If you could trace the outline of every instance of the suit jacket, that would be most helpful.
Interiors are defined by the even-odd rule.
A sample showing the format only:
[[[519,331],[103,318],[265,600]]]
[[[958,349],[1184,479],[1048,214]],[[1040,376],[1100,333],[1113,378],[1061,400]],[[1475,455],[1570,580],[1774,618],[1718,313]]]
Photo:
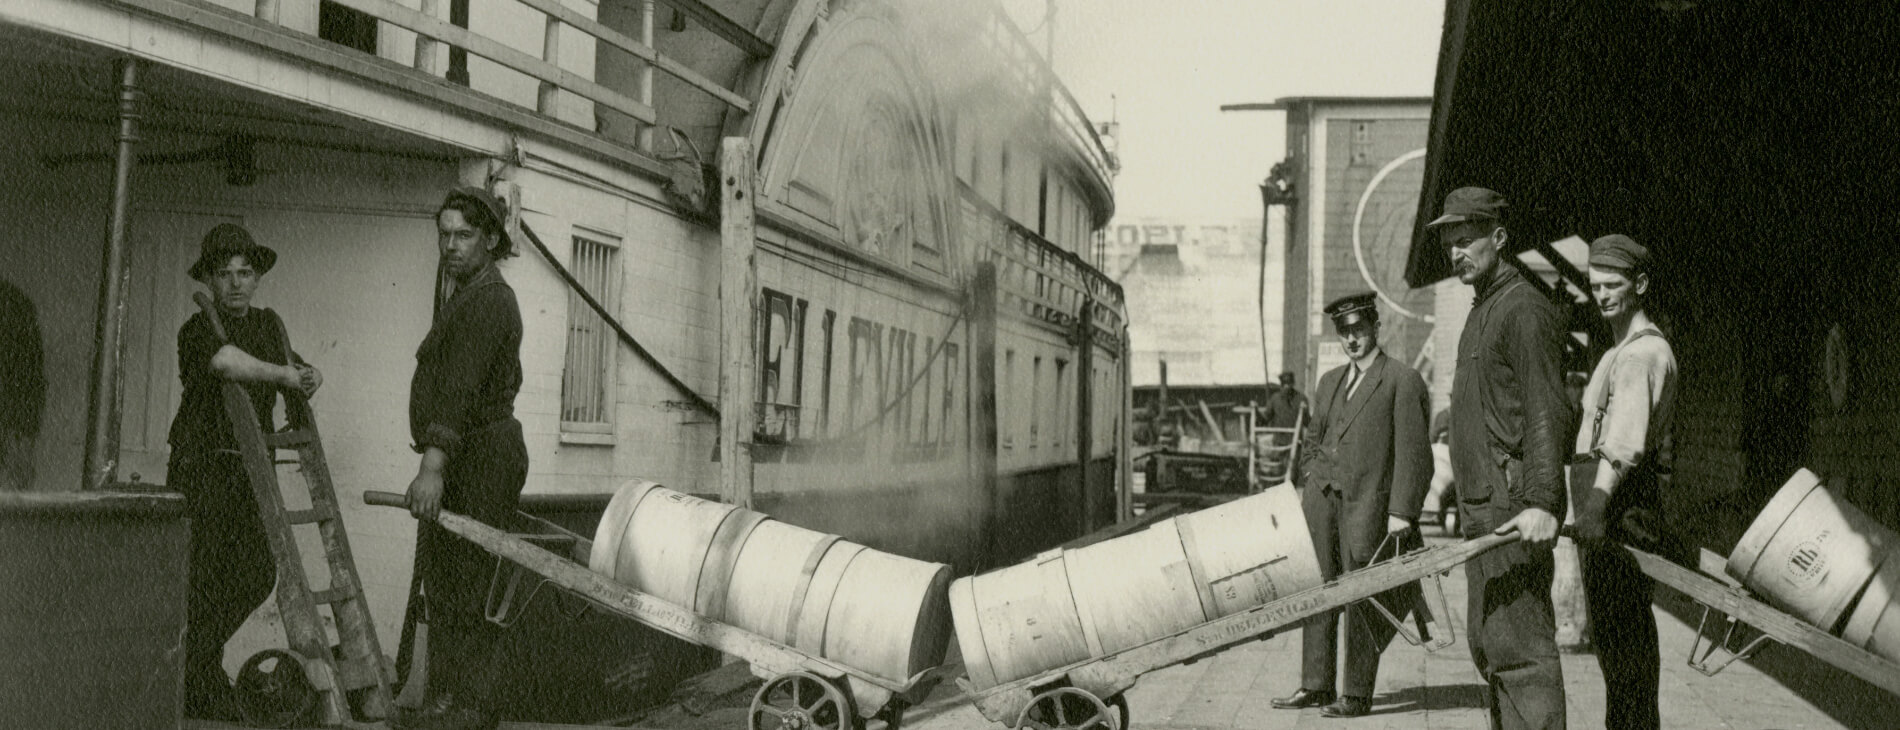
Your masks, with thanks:
[[[1306,431],[1300,458],[1305,490],[1339,490],[1345,503],[1338,533],[1355,564],[1365,564],[1386,534],[1386,515],[1394,515],[1416,522],[1434,470],[1428,434],[1430,400],[1425,384],[1415,370],[1381,353],[1371,363],[1353,395],[1342,404],[1338,394],[1346,385],[1349,364],[1326,372],[1313,392],[1313,417]]]

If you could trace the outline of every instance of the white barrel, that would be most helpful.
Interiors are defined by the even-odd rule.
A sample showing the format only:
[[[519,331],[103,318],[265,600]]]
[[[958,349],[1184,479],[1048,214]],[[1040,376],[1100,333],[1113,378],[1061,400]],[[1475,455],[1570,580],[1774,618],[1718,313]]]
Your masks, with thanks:
[[[1775,605],[1827,631],[1835,632],[1852,602],[1869,581],[1890,544],[1897,541],[1893,534],[1850,504],[1833,496],[1813,473],[1802,468],[1777,493],[1737,543],[1727,563],[1728,572]]]

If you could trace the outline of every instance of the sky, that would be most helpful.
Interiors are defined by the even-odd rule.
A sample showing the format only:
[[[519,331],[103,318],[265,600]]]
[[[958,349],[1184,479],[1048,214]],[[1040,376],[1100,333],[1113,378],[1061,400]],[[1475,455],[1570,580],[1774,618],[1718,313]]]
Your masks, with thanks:
[[[1221,112],[1223,104],[1266,102],[1286,96],[1431,96],[1443,18],[1443,0],[1056,0],[1055,65],[1058,75],[1094,121],[1119,120],[1122,169],[1115,183],[1118,221],[1142,217],[1256,219],[1262,214],[1257,186],[1273,163],[1285,157],[1284,114],[1271,111]],[[1045,0],[1004,0],[1005,5],[1038,45],[1046,36],[1039,28]]]

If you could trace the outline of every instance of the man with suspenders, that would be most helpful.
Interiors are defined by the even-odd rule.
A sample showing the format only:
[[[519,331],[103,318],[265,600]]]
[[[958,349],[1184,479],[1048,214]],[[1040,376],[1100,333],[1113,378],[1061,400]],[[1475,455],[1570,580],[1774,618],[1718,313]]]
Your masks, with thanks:
[[[1660,494],[1671,471],[1670,429],[1678,369],[1670,345],[1644,311],[1651,287],[1648,249],[1626,236],[1614,233],[1595,240],[1590,247],[1589,266],[1593,299],[1613,330],[1613,348],[1600,360],[1583,394],[1583,422],[1576,445],[1577,458],[1597,464],[1593,483],[1572,485],[1582,572],[1593,642],[1607,688],[1606,727],[1614,730],[1659,728],[1658,694],[1660,663],[1656,624],[1651,604],[1653,584],[1618,542],[1669,555],[1675,552],[1660,513]]]

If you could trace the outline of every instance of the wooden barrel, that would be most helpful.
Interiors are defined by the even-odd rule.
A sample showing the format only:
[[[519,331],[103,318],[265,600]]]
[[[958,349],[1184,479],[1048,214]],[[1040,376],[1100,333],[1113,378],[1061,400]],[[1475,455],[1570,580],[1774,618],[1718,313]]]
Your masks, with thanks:
[[[947,591],[951,576],[948,566],[916,560],[841,541],[828,550],[801,611],[812,620],[801,620],[797,642],[807,646],[820,646],[819,655],[891,680],[903,681],[942,663],[951,633]],[[840,564],[835,582],[816,580],[820,574],[828,578],[834,572],[823,562]]]
[[[1777,606],[1825,630],[1835,632],[1854,598],[1863,590],[1878,566],[1877,561],[1895,537],[1853,506],[1833,496],[1813,473],[1803,468],[1787,482],[1754,521],[1733,550],[1726,566],[1729,573]]]
[[[589,567],[639,590],[711,618],[721,618],[728,582],[739,551],[752,531],[766,516],[731,505],[699,499],[642,480],[629,480],[617,492],[598,526]]]
[[[1088,658],[1089,653],[1079,615],[1070,591],[1067,564],[1061,551],[1046,553],[1031,561],[954,581],[950,590],[950,603],[960,648],[968,677],[975,688],[983,689]]]
[[[1170,519],[1134,533],[1066,552],[1068,583],[1091,657],[1117,652],[1204,622],[1207,616],[1174,519]]]
[[[1889,660],[1900,661],[1900,549],[1887,551],[1881,566],[1867,585],[1849,618],[1842,633],[1843,639]]]
[[[949,567],[880,552],[828,535],[773,520],[760,513],[683,494],[637,479],[624,484],[609,503],[597,531],[589,567],[630,586],[698,613],[877,676],[901,682],[941,662],[951,633],[947,598]]]
[[[1295,490],[1290,485],[1156,524],[1144,530],[1070,551],[1052,551],[1030,562],[959,580],[951,585],[950,602],[968,676],[975,689],[991,687],[1099,655],[1121,651],[1320,584],[1317,560]]]
[[[1174,518],[1209,620],[1252,608],[1323,582],[1298,492],[1292,485],[1281,485],[1252,496]]]

